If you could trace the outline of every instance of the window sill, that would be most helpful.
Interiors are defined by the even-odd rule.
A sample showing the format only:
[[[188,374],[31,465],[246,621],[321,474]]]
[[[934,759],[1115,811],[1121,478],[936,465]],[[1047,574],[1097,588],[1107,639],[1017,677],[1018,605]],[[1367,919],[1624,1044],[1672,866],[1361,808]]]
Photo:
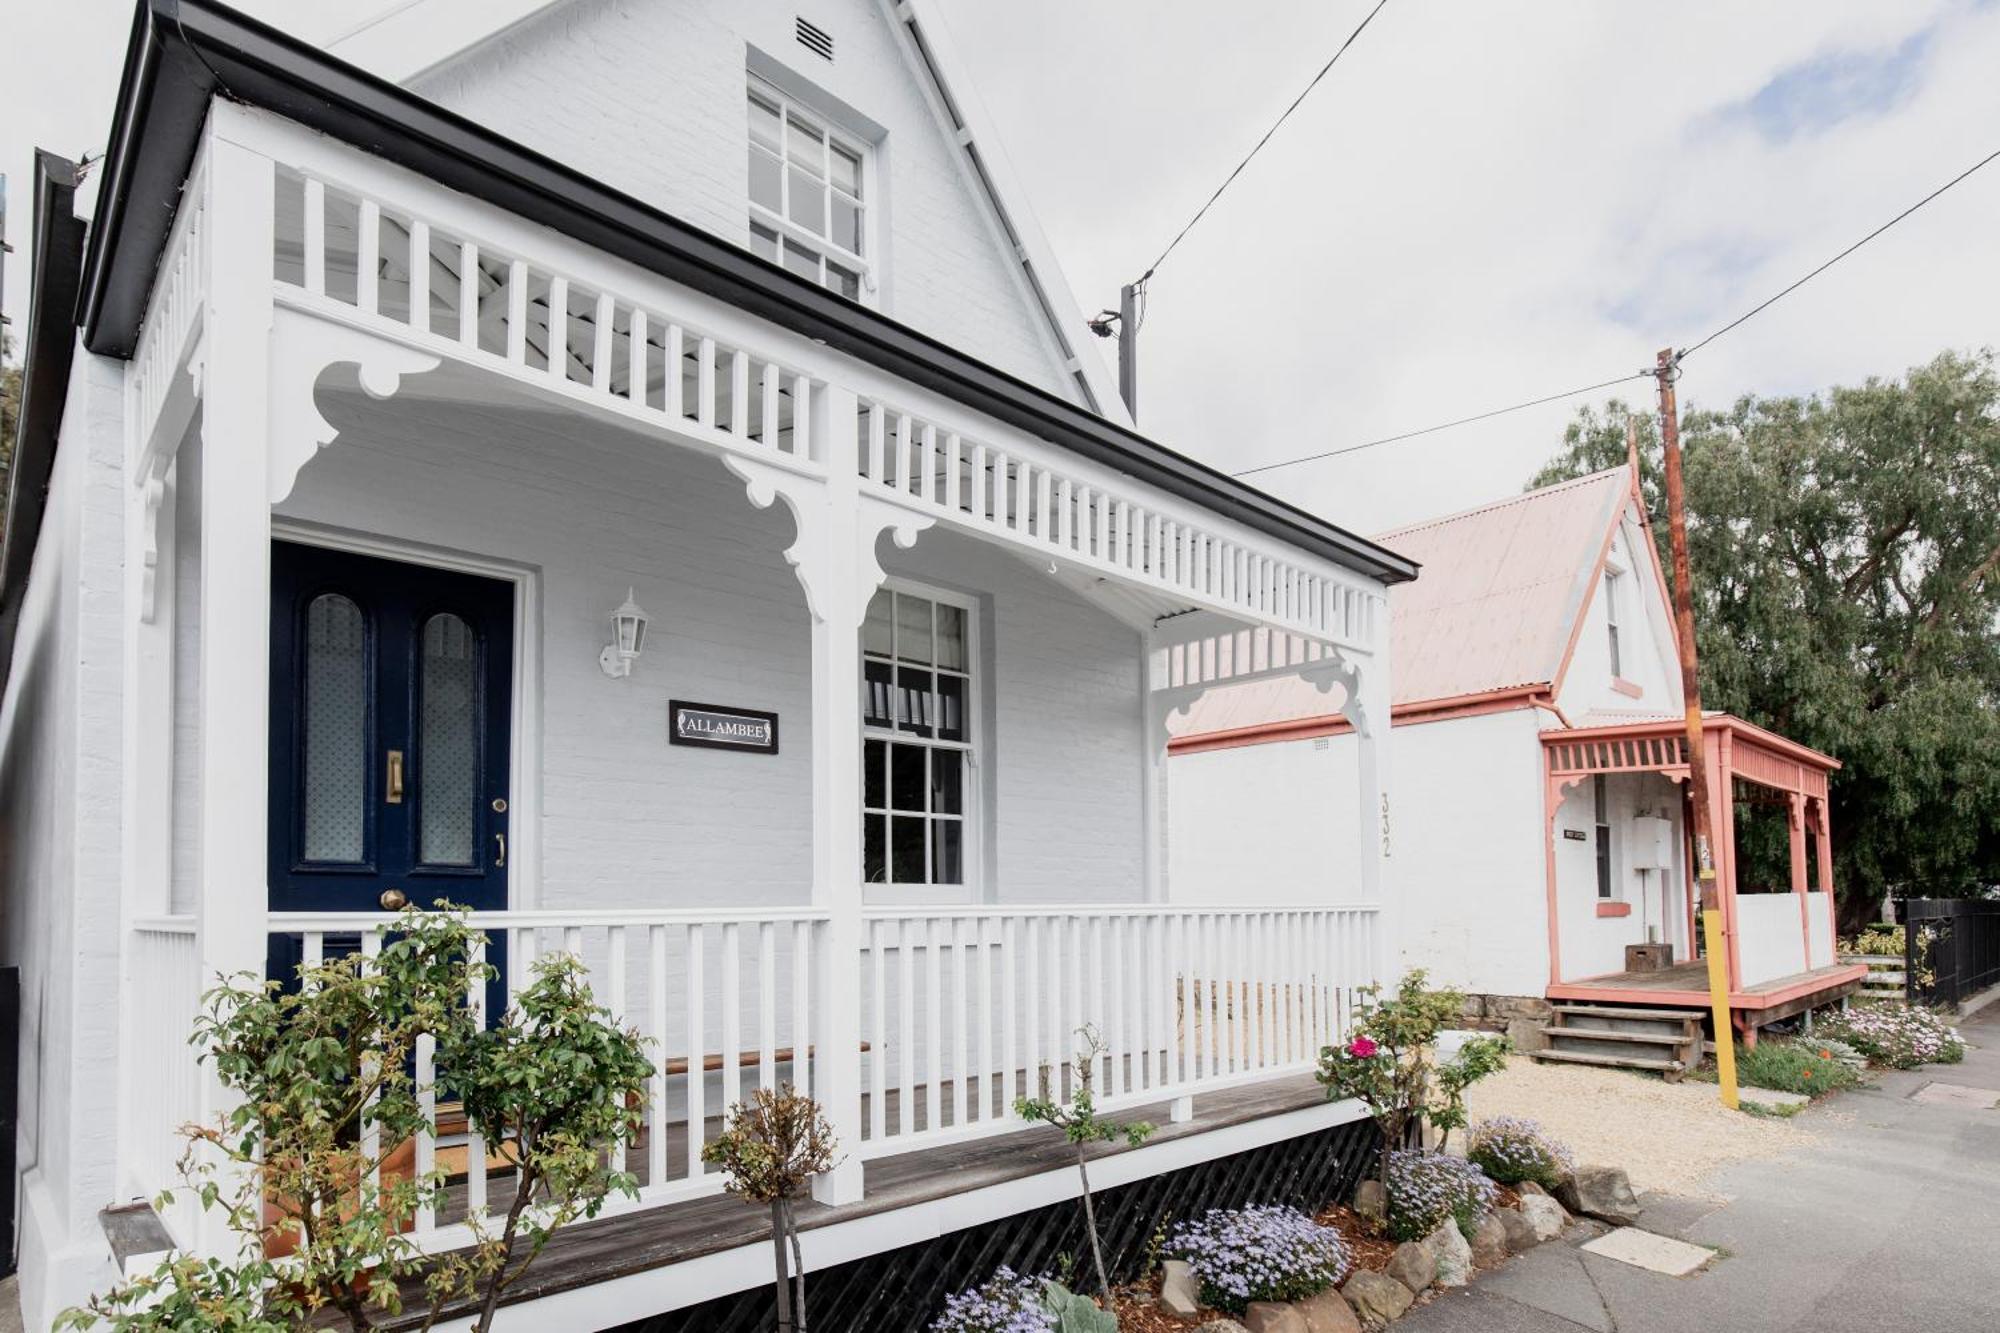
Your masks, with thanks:
[[[1602,900],[1596,903],[1596,915],[1603,918],[1620,917],[1630,916],[1631,907],[1629,903],[1617,901]]]
[[[1639,685],[1622,677],[1615,677],[1611,680],[1611,688],[1616,692],[1627,697],[1638,699],[1643,697],[1643,688]]]

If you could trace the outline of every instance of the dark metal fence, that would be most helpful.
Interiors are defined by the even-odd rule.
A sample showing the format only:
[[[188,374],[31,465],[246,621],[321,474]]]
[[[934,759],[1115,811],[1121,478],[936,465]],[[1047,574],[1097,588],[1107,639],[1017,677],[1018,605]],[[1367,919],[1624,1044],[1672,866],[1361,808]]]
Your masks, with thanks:
[[[1953,1007],[1982,990],[2000,983],[2000,901],[1981,899],[1909,899],[1904,902],[1906,995],[1911,1002]]]

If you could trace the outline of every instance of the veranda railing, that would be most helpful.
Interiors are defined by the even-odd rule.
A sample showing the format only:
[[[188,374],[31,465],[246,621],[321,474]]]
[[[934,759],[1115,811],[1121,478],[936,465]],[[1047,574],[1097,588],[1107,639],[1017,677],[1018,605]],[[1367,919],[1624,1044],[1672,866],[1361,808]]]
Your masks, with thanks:
[[[1166,1104],[1185,1115],[1196,1093],[1311,1070],[1320,1049],[1346,1032],[1358,988],[1378,975],[1380,915],[1373,906],[1249,908],[1035,906],[866,911],[858,957],[828,958],[827,914],[810,908],[479,912],[469,918],[503,968],[499,994],[511,997],[527,983],[534,958],[560,949],[584,960],[598,1001],[648,1039],[654,1068],[640,1137],[619,1158],[640,1180],[639,1197],[613,1210],[659,1206],[721,1191],[723,1179],[700,1161],[730,1105],[754,1087],[822,1087],[830,1060],[859,1062],[858,1104],[827,1108],[849,1151],[864,1160],[1023,1127],[1013,1102],[1044,1087],[1065,1096],[1078,1081],[1076,1029],[1090,1025],[1104,1043],[1091,1074],[1104,1107]],[[136,1006],[148,1028],[147,1097],[128,1099],[132,1176],[146,1193],[172,1183],[179,1125],[198,1116],[196,1065],[185,1040],[199,988],[193,920],[180,918],[138,924],[133,964],[157,1002]],[[506,1159],[454,1110],[449,1077],[427,1041],[418,1047],[416,1072],[433,1128],[387,1155],[387,1171],[445,1171],[443,1198],[412,1221],[419,1242],[437,1250],[468,1241],[467,1218],[506,1206],[513,1186]],[[271,913],[267,929],[308,963],[350,952],[375,955],[391,922],[378,914]],[[861,988],[861,1031],[834,1043],[815,1016],[822,977]],[[479,986],[466,999],[483,1017],[494,1000]]]

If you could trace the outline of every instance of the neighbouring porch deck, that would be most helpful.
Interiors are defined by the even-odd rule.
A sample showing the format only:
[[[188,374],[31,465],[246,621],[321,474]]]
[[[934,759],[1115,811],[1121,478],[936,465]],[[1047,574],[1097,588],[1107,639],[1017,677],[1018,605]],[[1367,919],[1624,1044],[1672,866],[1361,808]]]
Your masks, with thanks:
[[[507,1303],[564,1297],[570,1304],[537,1306],[552,1327],[596,1327],[626,1302],[654,1309],[678,1308],[768,1281],[770,1223],[766,1209],[729,1196],[710,1196],[664,1208],[636,1209],[558,1232],[531,1270],[508,1292]],[[802,1199],[796,1209],[809,1269],[893,1247],[868,1239],[869,1234],[917,1239],[1075,1196],[1075,1151],[1057,1130],[1039,1127],[875,1158],[864,1168],[865,1194],[858,1202],[833,1207]],[[1098,1189],[1356,1120],[1366,1113],[1353,1103],[1330,1103],[1311,1075],[1293,1074],[1217,1091],[1199,1100],[1193,1118],[1174,1123],[1170,1101],[1126,1107],[1118,1118],[1152,1121],[1157,1129],[1140,1148],[1118,1143],[1091,1148],[1092,1186]],[[421,1283],[406,1283],[405,1301],[412,1312],[423,1308]],[[416,1327],[422,1320],[416,1313],[380,1325],[386,1330]],[[489,1202],[498,1205],[504,1185],[496,1179]],[[645,1289],[608,1290],[621,1280]],[[671,1294],[671,1300],[647,1300],[652,1291]],[[884,1214],[907,1213],[889,1223]]]
[[[1548,986],[1547,997],[1553,1000],[1590,1001],[1706,1009],[1710,1003],[1706,961],[1695,960],[1656,970],[1619,972]],[[1743,1014],[1740,1020],[1753,1028],[1842,999],[1858,991],[1867,970],[1864,965],[1831,964],[1730,991],[1730,1008]]]

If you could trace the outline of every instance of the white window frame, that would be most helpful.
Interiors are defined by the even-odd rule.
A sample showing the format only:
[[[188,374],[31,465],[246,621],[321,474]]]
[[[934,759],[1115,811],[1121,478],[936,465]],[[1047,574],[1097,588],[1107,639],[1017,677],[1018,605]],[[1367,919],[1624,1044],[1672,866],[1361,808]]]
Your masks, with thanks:
[[[839,295],[839,288],[827,281],[828,260],[858,273],[858,300],[872,305],[878,288],[877,270],[880,248],[877,220],[879,193],[875,176],[875,155],[868,141],[841,128],[833,119],[789,95],[769,81],[750,72],[744,101],[746,153],[767,152],[750,134],[748,102],[753,97],[777,108],[780,128],[779,175],[781,208],[775,212],[751,198],[747,175],[745,196],[749,222],[745,238],[753,252],[757,247],[755,226],[775,232],[780,239],[779,266],[796,273],[783,259],[784,245],[798,245],[818,253],[818,284]],[[824,135],[828,148],[821,161],[822,178],[827,182],[828,202],[824,218],[825,230],[818,233],[793,221],[788,214],[791,122],[796,117]],[[863,254],[851,251],[832,239],[831,200],[836,187],[831,180],[831,150],[835,144],[858,159],[860,192],[855,201],[861,213]]]
[[[864,900],[887,905],[910,903],[953,904],[982,902],[985,816],[981,756],[985,752],[981,679],[985,667],[980,634],[979,603],[974,597],[910,579],[891,577],[883,581],[880,590],[954,607],[964,614],[966,740],[959,742],[868,724],[865,705],[860,701],[864,764],[869,740],[957,751],[965,756],[964,788],[960,797],[962,883],[864,881]],[[884,774],[884,805],[878,808],[867,805],[865,776],[856,797],[864,821],[875,814],[894,820],[889,775]],[[893,668],[898,659],[869,654],[864,636],[856,636],[864,682],[869,661],[888,661]],[[892,824],[885,826],[885,864],[893,864],[890,844]],[[866,875],[864,828],[864,860],[855,872]],[[939,817],[927,811],[922,814],[927,823]],[[926,856],[931,854],[927,829]]]
[[[1614,902],[1622,900],[1612,808],[1608,777],[1600,773],[1592,776],[1593,864],[1595,896],[1598,902]]]
[[[1622,664],[1623,648],[1619,615],[1619,604],[1622,593],[1623,570],[1607,564],[1602,577],[1610,674],[1615,679],[1623,679]]]

